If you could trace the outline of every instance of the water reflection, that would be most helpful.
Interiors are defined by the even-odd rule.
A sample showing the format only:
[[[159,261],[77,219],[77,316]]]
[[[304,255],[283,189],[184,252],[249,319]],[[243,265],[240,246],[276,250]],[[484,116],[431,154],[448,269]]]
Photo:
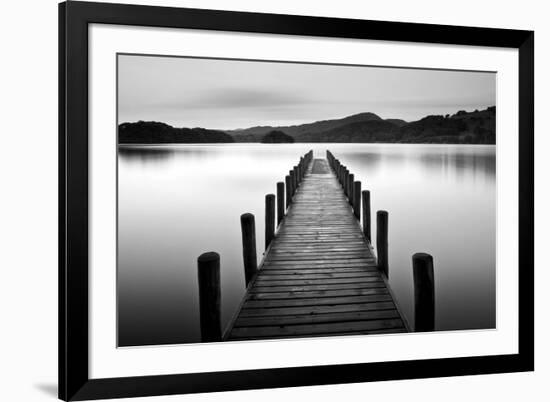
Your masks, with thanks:
[[[447,147],[443,148],[425,145],[426,149],[418,150],[419,145],[414,145],[414,150],[406,149],[413,146],[404,146],[396,150],[397,145],[387,146],[379,146],[376,152],[369,151],[363,152],[354,150],[347,152],[343,150],[347,161],[351,160],[368,168],[370,172],[376,172],[383,165],[390,165],[394,168],[399,168],[408,163],[416,168],[422,168],[425,174],[436,174],[440,172],[459,178],[464,176],[481,177],[494,181],[496,172],[496,160],[493,146],[477,146],[467,150],[462,147],[455,149]]]
[[[120,159],[131,164],[133,162],[138,164],[157,163],[169,160],[173,158],[175,154],[175,150],[164,147],[153,148],[155,147],[131,146],[119,146],[118,153]]]
[[[222,320],[227,325],[244,294],[239,215],[251,211],[256,217],[258,259],[262,257],[264,196],[275,191],[276,181],[282,181],[299,156],[312,148],[316,157],[324,157],[327,148],[341,159],[371,193],[372,210],[384,209],[390,212],[390,283],[400,305],[412,323],[412,288],[411,255],[420,250],[434,255],[436,270],[436,329],[490,328],[495,326],[495,150],[494,146],[349,144],[210,144],[147,147],[121,146],[119,150],[118,284],[119,342],[121,346],[151,344],[199,342],[196,259],[202,252],[214,250],[221,254]]]

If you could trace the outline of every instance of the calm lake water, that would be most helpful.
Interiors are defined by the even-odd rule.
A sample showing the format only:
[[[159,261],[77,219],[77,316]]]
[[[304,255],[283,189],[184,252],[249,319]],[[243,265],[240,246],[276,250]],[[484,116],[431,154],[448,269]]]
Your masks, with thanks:
[[[436,330],[495,328],[496,189],[495,184],[495,147],[470,145],[337,144],[216,144],[212,145],[119,146],[118,189],[118,334],[120,346],[157,344],[200,342],[197,266],[196,259],[202,252],[215,251],[221,255],[221,268],[223,325],[227,324],[236,310],[245,291],[240,228],[240,214],[251,211],[256,217],[257,247],[260,259],[264,241],[264,195],[276,192],[276,182],[281,181],[302,154],[313,148],[315,157],[325,158],[325,149],[330,149],[370,191],[373,216],[378,209],[389,211],[389,278],[397,301],[409,322],[413,325],[413,293],[411,255],[420,251],[431,253],[434,258],[436,288]]]

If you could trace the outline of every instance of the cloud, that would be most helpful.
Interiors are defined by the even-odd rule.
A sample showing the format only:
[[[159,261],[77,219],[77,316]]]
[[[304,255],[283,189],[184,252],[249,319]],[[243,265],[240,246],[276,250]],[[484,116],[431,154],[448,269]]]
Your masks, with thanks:
[[[210,90],[206,89],[197,95],[190,94],[178,99],[163,100],[150,105],[156,108],[183,109],[201,109],[205,110],[220,109],[259,108],[276,108],[303,105],[316,103],[314,100],[294,94],[272,90],[231,88],[225,88]]]

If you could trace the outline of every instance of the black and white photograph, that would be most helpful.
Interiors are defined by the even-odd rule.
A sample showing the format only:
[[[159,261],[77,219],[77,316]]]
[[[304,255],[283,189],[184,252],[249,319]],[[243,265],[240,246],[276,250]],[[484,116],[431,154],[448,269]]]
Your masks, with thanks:
[[[547,111],[550,106],[550,27],[545,2],[397,0],[379,2],[294,0],[28,0],[2,3],[2,120],[1,275],[2,337],[0,400],[8,402],[87,401],[182,402],[547,402],[550,373],[549,267],[550,206]]]
[[[499,143],[496,72],[480,71],[290,62],[283,60],[252,60],[121,53],[117,55],[117,347],[360,335],[405,336],[411,332],[493,330],[496,326],[496,244],[497,234],[496,149]]]

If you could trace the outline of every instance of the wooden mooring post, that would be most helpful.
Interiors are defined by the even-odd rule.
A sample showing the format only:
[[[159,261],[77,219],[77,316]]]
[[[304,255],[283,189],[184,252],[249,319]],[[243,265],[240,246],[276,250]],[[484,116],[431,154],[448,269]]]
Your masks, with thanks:
[[[287,209],[290,205],[292,196],[291,194],[292,192],[291,179],[290,175],[286,175],[285,177],[286,193],[286,207]]]
[[[388,277],[388,211],[377,211],[377,235],[376,239],[378,268]]]
[[[370,190],[362,190],[363,218],[363,233],[370,244],[371,242],[371,223]]]
[[[241,214],[242,245],[243,247],[243,258],[245,274],[245,283],[247,287],[252,278],[253,278],[257,271],[256,237],[255,232],[255,219],[253,214],[249,213]]]
[[[415,308],[414,312],[415,320],[415,332],[421,332],[434,331],[435,327],[435,301],[434,280],[433,257],[426,253],[417,253],[412,256]]]
[[[214,252],[208,252],[200,255],[197,261],[198,267],[199,300],[200,320],[201,338],[202,342],[214,342],[222,340],[221,321],[221,298],[220,275],[220,257],[218,253]]]
[[[360,221],[361,219],[361,182],[359,181],[355,181],[354,183],[353,200],[353,208],[355,217]]]
[[[274,237],[275,231],[275,194],[267,194],[265,197],[265,248],[266,250]]]
[[[353,205],[353,201],[354,179],[354,174],[349,174],[348,177],[348,201],[350,205]]]
[[[285,189],[285,183],[281,182],[277,182],[277,225],[279,225],[283,219],[285,214],[285,201],[284,197]]]
[[[349,195],[349,188],[348,186],[349,180],[348,181],[349,176],[349,171],[345,166],[344,171],[344,180],[342,184],[344,190],[344,194],[345,194],[347,198]]]
[[[295,172],[294,170],[290,170],[289,173],[291,185],[291,192],[290,190],[291,198],[292,198],[294,194],[296,189],[295,186]]]

